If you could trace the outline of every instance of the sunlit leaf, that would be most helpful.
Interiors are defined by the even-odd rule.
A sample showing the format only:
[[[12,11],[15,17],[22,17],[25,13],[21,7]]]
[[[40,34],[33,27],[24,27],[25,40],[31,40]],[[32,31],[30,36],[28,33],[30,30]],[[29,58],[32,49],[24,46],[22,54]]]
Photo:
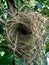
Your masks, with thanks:
[[[0,55],[3,56],[4,56],[5,52],[3,50],[1,53],[0,51]]]

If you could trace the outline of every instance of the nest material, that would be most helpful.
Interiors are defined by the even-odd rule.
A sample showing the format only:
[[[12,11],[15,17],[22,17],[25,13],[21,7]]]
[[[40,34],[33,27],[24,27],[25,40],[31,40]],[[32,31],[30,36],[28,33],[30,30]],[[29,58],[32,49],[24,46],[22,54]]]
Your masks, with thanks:
[[[19,56],[20,56],[27,60],[27,64],[32,63],[35,58],[36,61],[39,56],[40,52],[40,51],[42,48],[43,42],[44,44],[45,34],[45,29],[46,25],[48,22],[47,18],[41,14],[36,12],[16,12],[16,14],[14,10],[13,9],[15,8],[10,7],[9,11],[7,12],[10,16],[10,19],[8,23],[5,23],[6,28],[7,40],[9,48],[13,50],[13,54],[14,53],[16,54],[14,55],[19,54]]]
[[[40,51],[42,48],[43,42],[44,44],[45,34],[45,27],[47,22],[48,22],[46,18],[40,14],[35,12],[29,12],[27,13],[23,12],[19,12],[17,16],[13,17],[11,21],[10,20],[7,26],[7,28],[8,36],[7,34],[8,40],[9,43],[10,41],[9,45],[13,45],[12,46],[14,53],[18,52],[16,53],[20,54],[20,56],[26,59],[30,59],[28,60],[26,60],[30,62],[34,59],[37,60],[38,56],[39,58]],[[31,58],[31,61],[30,60]]]

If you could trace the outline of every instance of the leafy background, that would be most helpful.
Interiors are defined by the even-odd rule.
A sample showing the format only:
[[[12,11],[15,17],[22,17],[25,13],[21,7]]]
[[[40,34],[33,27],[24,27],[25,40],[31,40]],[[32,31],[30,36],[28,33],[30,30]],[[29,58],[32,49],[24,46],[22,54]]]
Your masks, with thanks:
[[[49,0],[14,0],[14,4],[16,8],[20,11],[24,11],[26,9],[27,10],[36,11],[42,13],[42,14],[47,16],[48,18],[49,16]],[[11,64],[15,65],[13,64],[18,65],[24,65],[23,62],[24,64],[24,59],[20,58],[19,59],[14,57],[16,56],[11,54],[13,53],[8,52],[8,49],[0,45],[0,65],[4,65],[2,64],[7,65],[13,65]],[[46,35],[45,43],[43,48],[41,52],[41,56],[38,61],[39,62],[38,65],[46,65],[46,59],[45,61],[44,57],[49,51],[49,33]],[[4,19],[5,20],[9,20],[9,18],[6,12],[6,11],[8,8],[7,0],[0,0],[0,20]],[[5,28],[4,29],[4,24],[1,24],[0,22],[0,44],[1,44],[5,43],[3,44],[7,43],[6,40],[5,36],[6,37],[3,33],[3,32]],[[49,23],[46,27],[46,31],[48,31],[49,32]],[[15,59],[15,64],[14,62]]]

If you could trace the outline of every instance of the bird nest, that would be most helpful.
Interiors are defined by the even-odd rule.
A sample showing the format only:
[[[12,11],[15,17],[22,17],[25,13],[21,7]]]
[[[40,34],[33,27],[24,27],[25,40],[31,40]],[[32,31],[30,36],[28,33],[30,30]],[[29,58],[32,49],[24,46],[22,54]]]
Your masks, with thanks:
[[[7,45],[12,51],[15,55],[18,55],[18,57],[22,57],[27,60],[27,64],[30,63],[34,62],[33,61],[33,60],[37,60],[38,56],[39,57],[41,49],[42,49],[44,42],[45,38],[45,34],[46,30],[45,32],[46,26],[46,25],[48,22],[47,18],[41,14],[36,12],[29,12],[31,11],[27,12],[16,12],[16,14],[14,8],[12,8],[10,7],[9,11],[7,13],[9,14],[10,18],[10,20],[9,21],[5,23],[6,35],[6,39],[8,44]]]

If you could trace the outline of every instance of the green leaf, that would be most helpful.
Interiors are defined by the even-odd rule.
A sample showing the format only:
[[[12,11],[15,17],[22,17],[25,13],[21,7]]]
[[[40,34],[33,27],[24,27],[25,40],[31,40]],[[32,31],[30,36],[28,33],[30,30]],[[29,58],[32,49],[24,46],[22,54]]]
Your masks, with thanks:
[[[4,56],[5,52],[3,50],[1,53],[0,51],[0,55],[3,56]]]
[[[13,60],[13,55],[10,53],[8,48],[0,45],[0,65],[11,65]]]
[[[22,4],[22,0],[14,0],[14,5],[15,3],[16,9],[17,7],[19,11],[19,7],[20,8]]]
[[[46,49],[46,53],[49,52],[49,39],[47,42],[46,40],[45,46],[46,44],[46,48],[44,49]]]
[[[2,57],[0,57],[0,65],[11,65],[13,60],[13,56],[9,54],[7,56],[6,54]]]

